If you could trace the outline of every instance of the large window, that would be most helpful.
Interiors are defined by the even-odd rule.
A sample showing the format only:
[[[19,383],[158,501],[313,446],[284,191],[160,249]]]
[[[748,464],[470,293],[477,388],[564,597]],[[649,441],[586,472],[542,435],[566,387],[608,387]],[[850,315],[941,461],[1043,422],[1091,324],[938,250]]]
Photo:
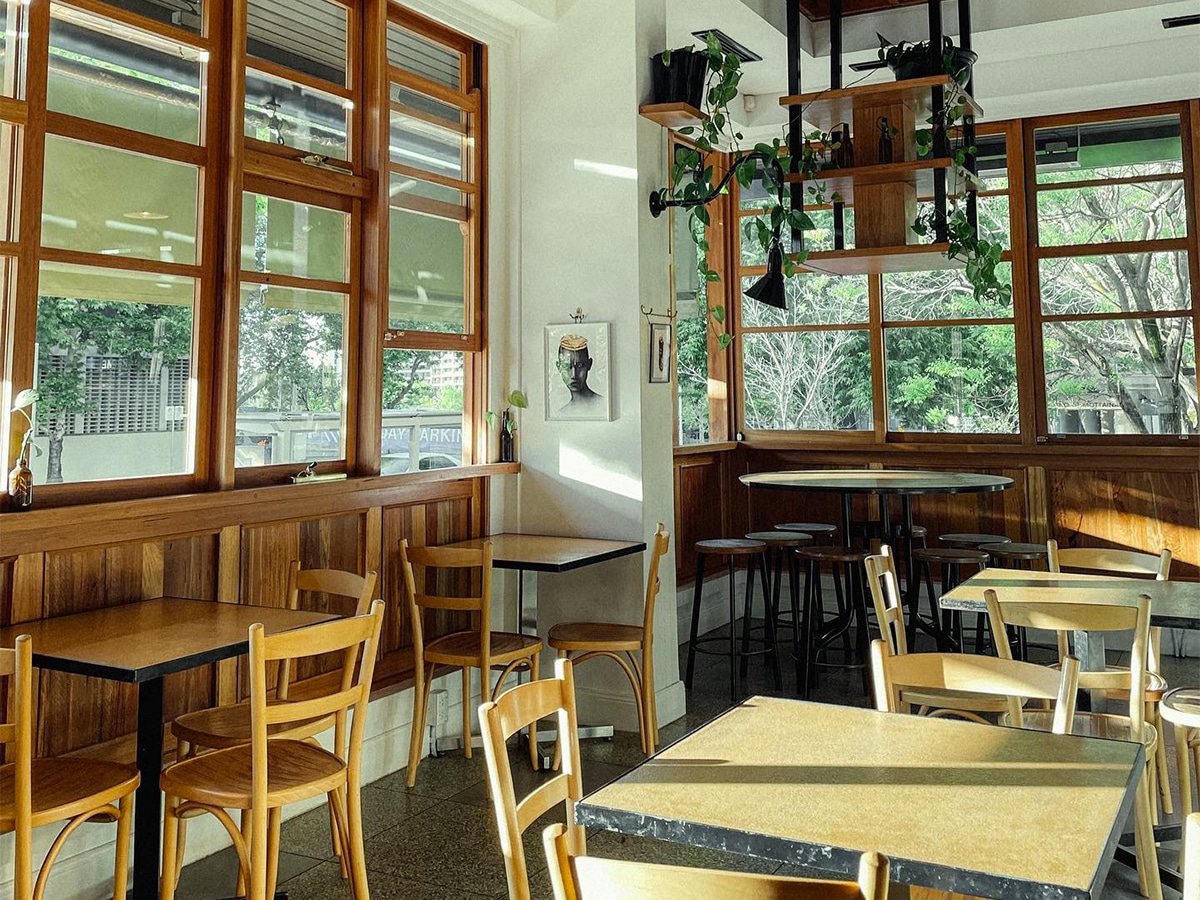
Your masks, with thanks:
[[[276,483],[314,462],[324,471],[394,475],[477,462],[472,417],[482,416],[482,294],[485,48],[392,4],[368,6],[348,0],[56,0],[33,3],[0,0],[0,310],[3,403],[36,386],[33,469],[42,504]],[[21,415],[4,417],[0,437],[9,468],[20,444]]]
[[[810,273],[788,279],[788,310],[775,310],[742,298],[735,343],[736,423],[752,438],[755,433],[857,431],[862,442],[961,440],[1035,441],[1109,439],[1154,443],[1198,434],[1196,315],[1193,301],[1196,237],[1190,234],[1184,126],[1197,127],[1182,106],[1139,117],[1136,109],[982,125],[976,144],[980,184],[976,205],[982,237],[1003,248],[999,277],[1012,290],[1012,301],[977,297],[961,268],[836,277]],[[740,245],[742,288],[765,272],[762,250],[737,229],[728,232]],[[832,248],[832,218],[827,209],[807,209],[817,227],[804,235],[809,250]],[[743,219],[763,204],[757,183],[737,196]],[[680,358],[679,402],[698,406]],[[846,247],[853,246],[853,207],[846,207]],[[918,201],[929,203],[931,190],[918,179]],[[950,195],[961,177],[950,175]]]

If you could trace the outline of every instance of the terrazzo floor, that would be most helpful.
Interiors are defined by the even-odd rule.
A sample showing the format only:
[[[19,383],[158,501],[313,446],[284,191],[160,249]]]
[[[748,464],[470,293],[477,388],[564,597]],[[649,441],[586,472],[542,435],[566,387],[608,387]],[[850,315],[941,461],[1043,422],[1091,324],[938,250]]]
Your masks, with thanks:
[[[477,750],[469,761],[458,751],[422,761],[415,788],[407,789],[403,770],[363,787],[364,825],[370,888],[373,900],[465,900],[508,897],[504,868],[484,782],[486,775],[482,750]],[[322,807],[283,824],[279,887],[292,900],[349,900],[350,894],[331,852],[327,812]],[[769,861],[599,831],[588,833],[589,854],[665,863],[805,875],[814,875]],[[695,682],[688,696],[688,714],[660,730],[663,745],[676,740],[730,706],[727,661],[720,657],[698,656]],[[580,744],[585,790],[591,791],[642,761],[637,734],[618,732],[613,740],[585,740]],[[233,896],[237,859],[229,849],[185,867],[177,894],[178,900],[222,900]],[[812,698],[817,701],[866,706],[858,670],[825,669]],[[549,815],[526,831],[526,851],[534,900],[549,900],[551,893],[540,843],[540,830],[557,816]],[[762,660],[752,660],[745,692],[795,696],[795,678],[790,665],[784,664],[784,690],[774,691]],[[1124,900],[1138,897],[1136,872],[1114,863],[1102,894],[1103,900]],[[1165,673],[1172,685],[1198,681],[1196,660],[1164,658]],[[523,752],[513,757],[518,797],[536,782]],[[1173,858],[1173,845],[1163,845],[1164,858]],[[1180,895],[1165,887],[1165,900],[1174,900]],[[1121,654],[1110,652],[1110,663],[1122,663]],[[681,647],[680,673],[686,659]]]

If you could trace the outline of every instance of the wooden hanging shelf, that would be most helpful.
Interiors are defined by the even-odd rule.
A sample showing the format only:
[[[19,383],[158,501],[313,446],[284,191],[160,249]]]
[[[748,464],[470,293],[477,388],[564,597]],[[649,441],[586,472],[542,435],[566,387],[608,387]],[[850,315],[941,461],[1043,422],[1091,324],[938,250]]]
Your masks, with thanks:
[[[686,103],[676,102],[672,103],[644,104],[639,109],[640,115],[662,126],[676,130],[688,126],[699,126],[707,117],[698,109]]]
[[[933,192],[933,171],[940,169],[947,169],[953,167],[953,160],[946,158],[929,158],[912,161],[838,169],[824,170],[810,177],[797,173],[785,174],[784,181],[788,183],[801,183],[808,182],[824,185],[825,202],[830,202],[833,194],[837,193],[844,204],[853,205],[854,184],[866,185],[906,183],[915,186],[918,196],[931,196]],[[958,185],[957,190],[948,185],[949,196],[958,195],[969,189],[982,190],[982,182],[975,176],[970,176],[963,172],[958,179],[967,183]]]
[[[951,260],[946,255],[950,245],[946,243],[938,243],[814,252],[810,253],[805,262],[799,265],[799,269],[838,275],[854,275],[956,269],[965,268],[963,260]]]
[[[952,82],[951,75],[940,75],[797,95],[788,95],[780,98],[780,104],[791,109],[801,106],[803,120],[821,131],[830,132],[837,124],[853,122],[854,105],[867,106],[901,103],[912,108],[918,122],[922,121],[932,114],[931,89],[935,87],[948,88]],[[984,116],[983,110],[973,98],[963,92],[962,96],[966,111],[977,118]]]

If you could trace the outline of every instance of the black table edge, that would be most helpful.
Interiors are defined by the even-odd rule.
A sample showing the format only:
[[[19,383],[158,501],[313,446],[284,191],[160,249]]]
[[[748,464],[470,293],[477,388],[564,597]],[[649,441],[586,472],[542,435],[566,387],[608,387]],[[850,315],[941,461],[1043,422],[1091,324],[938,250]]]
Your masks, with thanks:
[[[560,573],[615,559],[645,551],[647,546],[646,542],[632,542],[629,546],[613,549],[597,555],[590,555],[584,558],[556,564],[546,563],[534,563],[529,561],[493,559],[493,568],[554,573]]]

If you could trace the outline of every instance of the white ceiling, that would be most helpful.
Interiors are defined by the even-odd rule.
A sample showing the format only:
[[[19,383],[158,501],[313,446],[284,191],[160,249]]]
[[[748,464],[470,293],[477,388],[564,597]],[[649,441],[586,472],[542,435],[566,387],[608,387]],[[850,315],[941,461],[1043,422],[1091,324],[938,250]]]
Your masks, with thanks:
[[[1200,26],[1165,30],[1161,18],[1198,12],[1195,0],[977,0],[972,4],[973,46],[981,58],[975,69],[975,95],[989,120],[1200,97]],[[741,93],[749,98],[743,122],[751,139],[777,133],[786,118],[777,98],[786,92],[786,40],[783,33],[784,0],[667,0],[667,46],[689,43],[692,32],[717,27],[765,59],[745,65]],[[927,12],[923,5],[848,18],[844,27],[843,85],[865,77],[848,69],[849,63],[876,59],[877,31],[894,41],[923,39],[927,33]],[[829,87],[829,24],[802,21],[801,90],[808,93]],[[957,35],[956,2],[943,4],[945,33]],[[885,70],[867,75],[865,81],[890,80],[891,74]]]

